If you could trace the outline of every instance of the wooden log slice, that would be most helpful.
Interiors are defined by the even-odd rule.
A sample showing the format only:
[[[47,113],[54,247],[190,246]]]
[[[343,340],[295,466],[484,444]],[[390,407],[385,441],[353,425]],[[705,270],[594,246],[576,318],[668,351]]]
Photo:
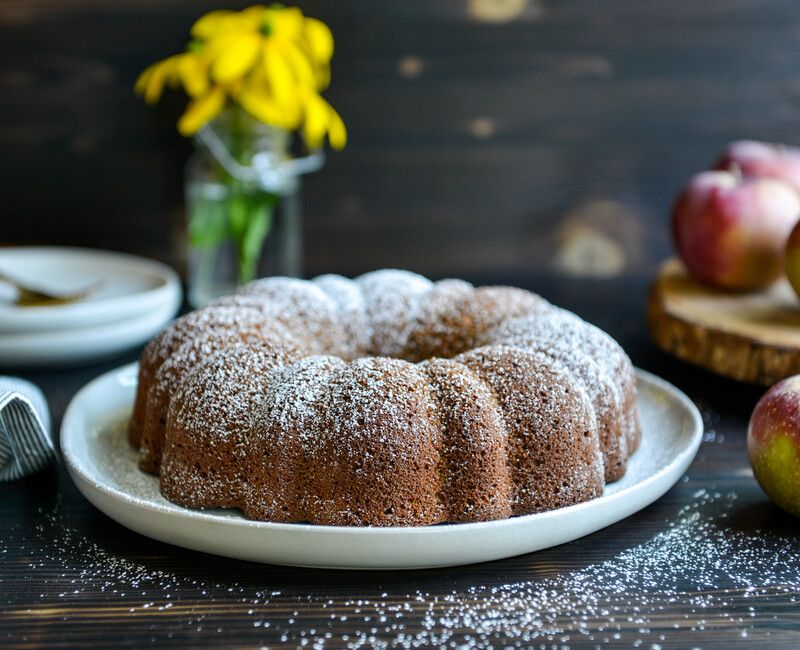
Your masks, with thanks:
[[[742,381],[769,385],[785,377],[800,373],[800,301],[786,280],[781,280],[765,290],[749,293],[728,292],[703,285],[691,278],[680,261],[672,258],[663,265],[650,293],[648,311],[649,328],[653,339],[659,347],[681,359],[708,369],[718,374]]]

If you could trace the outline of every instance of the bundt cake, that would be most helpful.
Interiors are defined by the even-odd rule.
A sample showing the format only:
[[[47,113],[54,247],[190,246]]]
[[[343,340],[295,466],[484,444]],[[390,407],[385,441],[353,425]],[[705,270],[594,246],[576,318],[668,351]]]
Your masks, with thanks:
[[[601,495],[605,483],[621,478],[640,438],[635,377],[629,358],[606,333],[530,292],[510,287],[475,287],[461,280],[432,281],[411,272],[383,269],[351,280],[330,274],[307,281],[285,278],[260,279],[200,310],[179,318],[147,345],[141,357],[129,439],[140,451],[140,469],[159,474],[162,494],[174,503],[199,508],[238,507],[249,519],[355,526],[402,526],[490,520],[543,511],[585,501]]]

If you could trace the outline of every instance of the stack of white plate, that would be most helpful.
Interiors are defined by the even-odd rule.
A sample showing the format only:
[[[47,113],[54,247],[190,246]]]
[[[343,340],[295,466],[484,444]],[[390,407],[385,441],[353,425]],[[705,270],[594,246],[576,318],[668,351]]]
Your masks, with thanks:
[[[0,365],[7,367],[38,367],[76,365],[108,358],[141,345],[164,327],[176,315],[181,303],[181,286],[177,274],[167,266],[151,260],[113,252],[76,248],[46,247],[0,248],[0,272],[35,288],[58,294],[78,291],[90,286],[96,286],[85,299],[71,304],[48,306],[21,307],[14,304],[16,290],[0,283]]]

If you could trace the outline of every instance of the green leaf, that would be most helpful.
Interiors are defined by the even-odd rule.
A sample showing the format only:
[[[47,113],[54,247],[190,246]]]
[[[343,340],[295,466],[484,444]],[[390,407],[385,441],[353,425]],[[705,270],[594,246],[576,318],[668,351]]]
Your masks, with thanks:
[[[199,199],[192,203],[188,227],[188,236],[190,245],[197,247],[212,247],[230,238],[230,233],[224,207],[217,202]]]
[[[239,279],[242,284],[254,279],[265,239],[268,234],[272,224],[273,210],[273,203],[261,201],[259,205],[253,205],[242,237],[238,239],[239,247]]]
[[[233,195],[227,202],[228,220],[232,237],[237,241],[241,241],[244,237],[247,229],[252,207],[247,195],[243,193],[239,193]]]

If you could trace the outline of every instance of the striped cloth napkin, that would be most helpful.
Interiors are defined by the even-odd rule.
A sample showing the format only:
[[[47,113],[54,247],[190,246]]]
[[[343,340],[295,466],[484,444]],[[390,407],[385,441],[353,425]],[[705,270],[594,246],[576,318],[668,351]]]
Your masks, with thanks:
[[[56,453],[50,433],[50,420],[49,411],[44,397],[39,388],[27,381],[17,378],[0,376],[0,481],[11,481],[33,473],[55,461]]]

